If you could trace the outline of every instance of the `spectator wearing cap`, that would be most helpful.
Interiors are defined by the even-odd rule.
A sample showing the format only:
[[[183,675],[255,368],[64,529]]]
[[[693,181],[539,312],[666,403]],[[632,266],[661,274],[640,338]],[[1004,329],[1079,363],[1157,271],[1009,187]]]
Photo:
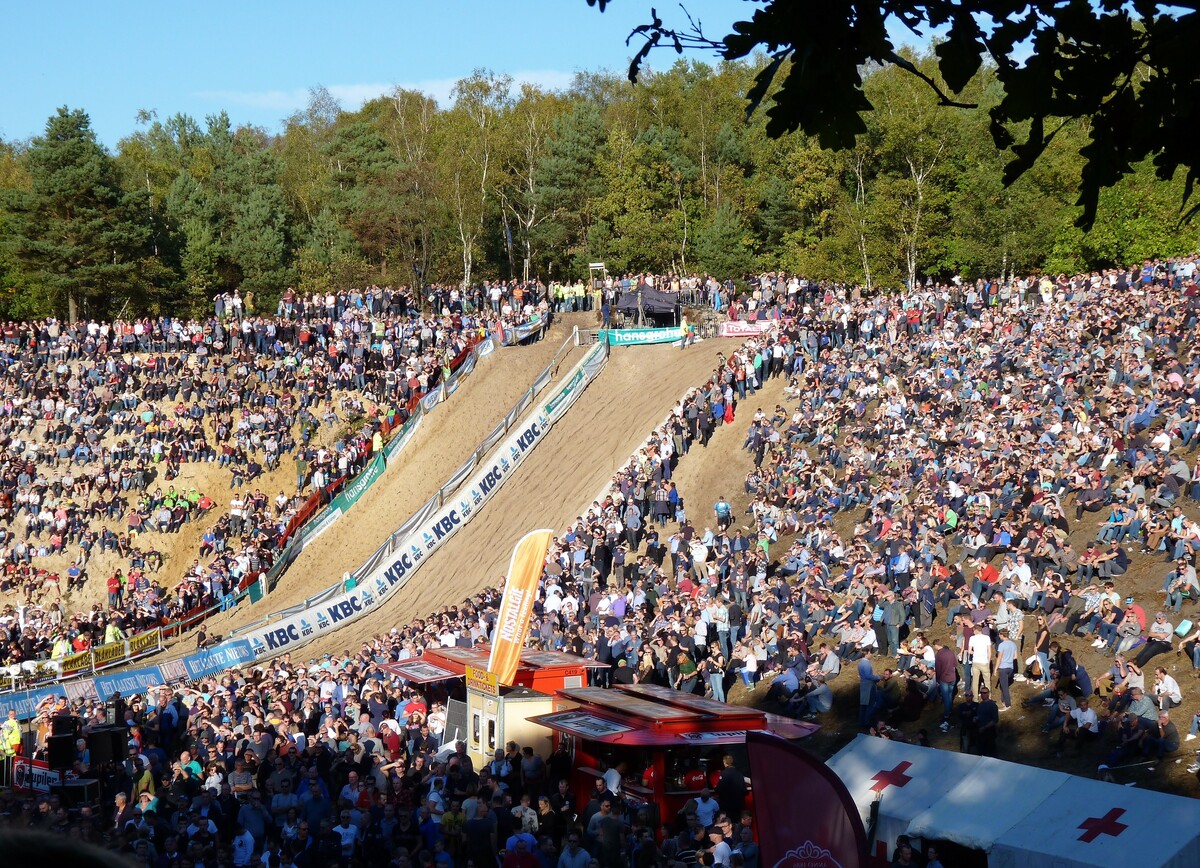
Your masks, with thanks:
[[[1154,620],[1146,632],[1146,641],[1134,660],[1140,668],[1145,668],[1147,663],[1155,657],[1171,650],[1174,627],[1167,619],[1166,614],[1161,611],[1156,613]]]

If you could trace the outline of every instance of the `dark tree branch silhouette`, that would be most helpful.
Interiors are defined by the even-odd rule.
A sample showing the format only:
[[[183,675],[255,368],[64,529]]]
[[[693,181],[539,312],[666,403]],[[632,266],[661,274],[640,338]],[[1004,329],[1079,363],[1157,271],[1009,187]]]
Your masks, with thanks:
[[[1029,170],[1055,137],[1045,129],[1072,121],[1086,121],[1090,140],[1079,150],[1084,162],[1078,202],[1082,209],[1078,224],[1087,229],[1095,220],[1099,192],[1133,171],[1133,165],[1149,158],[1163,181],[1185,172],[1182,219],[1193,218],[1200,204],[1187,207],[1200,171],[1200,83],[1194,56],[1200,37],[1196,0],[1162,3],[1150,0],[762,0],[751,5],[753,12],[719,40],[705,34],[700,21],[683,9],[686,24],[672,27],[652,7],[649,22],[634,29],[626,43],[643,39],[629,66],[629,78],[635,80],[653,49],[711,50],[730,61],[764,51],[769,59],[747,95],[749,112],[766,105],[767,131],[775,136],[799,129],[832,149],[850,148],[866,128],[861,114],[874,109],[863,90],[862,69],[870,64],[895,65],[925,81],[946,108],[972,107],[951,97],[941,85],[899,55],[887,29],[897,21],[921,38],[935,33],[939,73],[950,93],[959,93],[986,62],[993,65],[1004,94],[990,110],[990,135],[997,146],[1011,154],[1003,178],[1008,185]],[[603,11],[609,0],[586,0]]]

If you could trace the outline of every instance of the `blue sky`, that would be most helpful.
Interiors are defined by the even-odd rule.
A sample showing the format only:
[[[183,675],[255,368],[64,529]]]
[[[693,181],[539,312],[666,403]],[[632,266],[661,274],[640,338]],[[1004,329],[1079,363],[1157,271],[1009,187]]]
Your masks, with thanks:
[[[603,15],[582,0],[465,0],[319,3],[306,0],[181,3],[123,0],[107,3],[65,1],[58,3],[18,3],[5,10],[7,38],[0,60],[0,137],[19,140],[42,132],[47,117],[61,104],[88,110],[98,136],[110,148],[135,129],[138,109],[155,109],[161,119],[181,110],[200,119],[224,108],[236,123],[251,123],[276,131],[281,120],[305,104],[308,88],[323,84],[350,109],[398,84],[416,87],[444,100],[456,80],[483,66],[555,89],[567,85],[576,70],[605,68],[623,71],[632,52],[623,42],[633,26],[648,20],[651,5],[682,23],[678,6],[670,0],[614,0]],[[735,0],[688,0],[687,6],[714,35],[724,35],[733,21],[752,12],[752,4]],[[663,51],[654,65],[668,65],[675,56]]]
[[[624,45],[631,28],[647,21],[654,5],[668,22],[681,26],[686,22],[676,0],[613,0],[603,14],[582,0],[401,0],[336,3],[211,0],[205,3],[62,0],[58,3],[22,2],[4,10],[9,37],[0,58],[0,138],[23,139],[42,133],[47,118],[60,104],[87,110],[100,140],[111,148],[135,129],[139,109],[154,109],[162,119],[181,111],[199,119],[225,108],[236,124],[254,124],[275,132],[284,118],[305,105],[309,88],[323,84],[350,110],[398,85],[419,89],[446,101],[455,81],[481,66],[553,89],[567,86],[576,71],[608,69],[624,73],[634,49]],[[752,14],[755,4],[746,0],[685,0],[685,5],[713,38],[725,35],[734,21]],[[651,65],[665,68],[676,58],[668,48],[652,56]]]

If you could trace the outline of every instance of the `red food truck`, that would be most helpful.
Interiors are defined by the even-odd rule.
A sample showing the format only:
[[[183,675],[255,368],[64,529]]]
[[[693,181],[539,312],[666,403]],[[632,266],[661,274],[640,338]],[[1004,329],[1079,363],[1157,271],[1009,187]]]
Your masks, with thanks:
[[[725,754],[733,756],[736,768],[748,774],[744,737],[748,731],[769,730],[792,740],[807,737],[819,729],[816,725],[655,685],[620,685],[613,688],[588,687],[588,670],[608,666],[567,653],[525,649],[512,686],[498,685],[486,670],[490,651],[488,647],[428,649],[421,657],[383,665],[385,671],[418,684],[465,678],[465,732],[447,732],[447,739],[462,738],[473,761],[482,766],[508,741],[531,747],[545,759],[561,747],[571,756],[571,786],[581,809],[595,793],[596,780],[611,768],[622,775],[622,797],[635,808],[648,810],[655,825],[672,822],[679,810],[707,784],[715,784]]]
[[[531,748],[545,759],[553,750],[554,732],[533,722],[533,718],[554,708],[554,696],[560,689],[584,687],[588,684],[588,670],[608,666],[567,653],[526,649],[522,652],[513,685],[500,685],[487,669],[490,653],[490,647],[481,645],[469,648],[456,647],[429,649],[420,657],[383,665],[384,671],[413,683],[424,684],[464,678],[465,682],[465,716],[460,731],[447,731],[446,738],[463,740],[472,759],[478,766],[485,765],[509,740]]]
[[[792,740],[807,737],[820,728],[815,725],[654,685],[620,685],[613,688],[584,687],[560,689],[554,699],[554,710],[529,719],[555,732],[572,755],[572,789],[580,805],[586,805],[596,790],[596,781],[609,769],[616,769],[621,776],[622,797],[636,809],[647,809],[654,825],[671,824],[680,810],[706,785],[714,785],[723,767],[722,758],[727,754],[734,758],[734,766],[747,775],[745,740],[747,731],[769,730]]]

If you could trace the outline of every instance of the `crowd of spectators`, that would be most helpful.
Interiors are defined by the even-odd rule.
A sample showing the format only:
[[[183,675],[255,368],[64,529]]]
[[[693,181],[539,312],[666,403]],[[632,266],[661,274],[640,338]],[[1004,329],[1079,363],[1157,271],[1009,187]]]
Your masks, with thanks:
[[[829,715],[839,680],[851,679],[861,727],[888,738],[935,706],[945,732],[958,728],[963,748],[991,752],[1017,682],[1034,682],[1025,702],[1046,709],[1050,749],[1106,741],[1101,759],[1171,753],[1181,742],[1171,713],[1186,697],[1163,663],[1175,648],[1200,671],[1199,632],[1178,631],[1168,615],[1200,601],[1194,568],[1200,530],[1186,515],[1199,496],[1200,357],[1191,352],[1200,299],[1191,258],[1068,278],[923,287],[876,298],[772,273],[730,303],[737,316],[768,315],[774,325],[729,354],[715,352],[711,376],[686,396],[597,500],[553,541],[531,626],[530,644],[597,658],[596,684],[657,683],[723,700],[733,684],[770,684],[768,696],[799,715]],[[76,822],[51,800],[7,806],[16,823],[101,841],[147,865],[472,865],[477,866],[758,865],[751,817],[703,791],[661,829],[607,788],[582,805],[558,784],[570,771],[569,755],[538,758],[512,744],[481,768],[445,737],[447,686],[417,687],[387,678],[380,665],[421,655],[423,648],[487,642],[503,591],[501,585],[366,641],[343,655],[299,661],[292,655],[121,703],[131,742],[127,760],[103,771],[105,807]],[[736,418],[750,412],[744,489],[709,503],[688,502],[672,478],[677,461]],[[1123,579],[1132,567],[1161,561],[1163,613],[1147,620],[1145,598]],[[774,407],[754,407],[758,391],[774,377],[786,380],[785,399]],[[1108,648],[1111,670],[1093,678],[1079,658]],[[1140,673],[1154,660],[1154,684]]]
[[[68,655],[229,603],[247,579],[270,567],[286,529],[309,494],[356,473],[382,444],[380,430],[406,420],[413,400],[445,377],[450,362],[481,333],[522,324],[545,312],[538,286],[504,286],[495,309],[485,295],[460,297],[458,291],[433,287],[428,295],[433,313],[421,313],[410,291],[376,287],[304,298],[289,288],[281,297],[274,316],[253,313],[238,293],[216,296],[211,317],[190,319],[168,317],[68,324],[52,319],[3,325],[0,355],[0,589],[5,608],[0,613],[0,665]],[[215,464],[228,478],[229,493],[174,487],[184,463]],[[161,535],[178,533],[190,520],[204,523],[194,556],[165,559]],[[296,479],[273,496],[265,488],[266,476],[292,460]],[[94,605],[79,607],[92,582]]]

